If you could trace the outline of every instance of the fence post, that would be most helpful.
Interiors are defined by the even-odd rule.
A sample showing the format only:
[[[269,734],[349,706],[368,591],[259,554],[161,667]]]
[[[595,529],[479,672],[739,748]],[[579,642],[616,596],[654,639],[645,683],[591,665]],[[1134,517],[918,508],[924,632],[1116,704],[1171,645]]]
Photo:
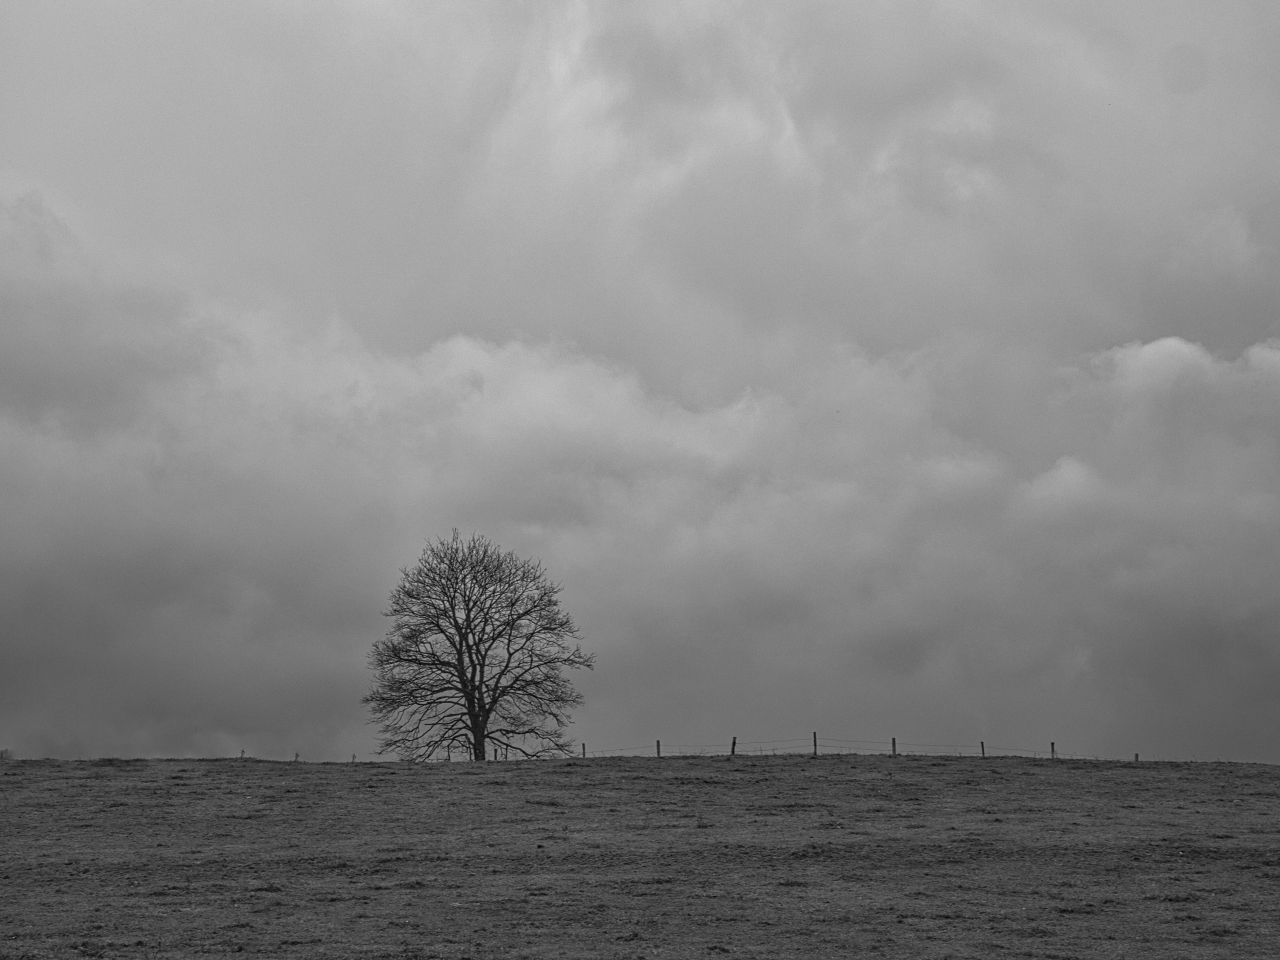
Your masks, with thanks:
[[[733,736],[731,744],[731,756],[736,755],[736,736]]]
[[[891,739],[891,755],[895,757],[897,756],[896,743],[896,736]]]
[[[813,734],[813,756],[816,758],[818,755],[818,740],[816,730]]]
[[[581,745],[581,755],[584,760],[587,752],[585,740]]]
[[[1051,759],[1056,759],[1056,743],[1051,741]]]
[[[1134,762],[1137,763],[1139,762],[1139,754],[1135,752],[1134,757]]]
[[[981,756],[985,759],[985,741],[980,741]]]
[[[661,744],[660,740],[656,740],[656,755],[659,759],[661,756]]]

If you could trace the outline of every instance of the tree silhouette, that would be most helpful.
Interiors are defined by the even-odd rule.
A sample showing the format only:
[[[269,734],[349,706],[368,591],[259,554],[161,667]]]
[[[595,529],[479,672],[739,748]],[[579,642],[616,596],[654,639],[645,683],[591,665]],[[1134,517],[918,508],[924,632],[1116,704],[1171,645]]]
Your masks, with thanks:
[[[380,753],[395,753],[404,759],[425,760],[460,747],[476,760],[486,760],[490,744],[526,757],[569,754],[572,744],[565,736],[570,710],[583,702],[563,673],[563,668],[593,667],[594,656],[582,653],[574,621],[559,606],[560,586],[549,580],[539,562],[519,558],[478,533],[465,542],[455,528],[450,539],[429,544],[413,568],[403,568],[385,614],[394,621],[386,636],[375,643],[368,659],[375,676],[370,692],[364,697],[381,729]]]

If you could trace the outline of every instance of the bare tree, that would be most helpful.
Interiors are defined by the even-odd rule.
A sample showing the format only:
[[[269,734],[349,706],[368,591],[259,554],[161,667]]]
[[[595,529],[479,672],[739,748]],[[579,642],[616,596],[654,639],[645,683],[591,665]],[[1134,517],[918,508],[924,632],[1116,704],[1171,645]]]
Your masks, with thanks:
[[[385,615],[394,621],[386,636],[375,643],[368,660],[376,678],[363,702],[370,706],[382,733],[380,753],[395,753],[406,759],[428,759],[459,748],[484,761],[490,744],[526,757],[568,754],[573,744],[565,736],[570,710],[583,702],[563,673],[564,668],[593,667],[594,656],[582,653],[575,623],[559,606],[560,586],[549,580],[539,562],[524,560],[477,534],[464,542],[455,528],[450,539],[429,544],[414,567],[402,569]]]

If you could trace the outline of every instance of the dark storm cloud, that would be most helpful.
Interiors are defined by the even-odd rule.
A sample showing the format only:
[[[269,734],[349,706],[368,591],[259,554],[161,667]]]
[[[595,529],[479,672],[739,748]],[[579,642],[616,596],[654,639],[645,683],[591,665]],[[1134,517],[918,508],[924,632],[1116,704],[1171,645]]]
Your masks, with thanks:
[[[73,235],[46,207],[38,193],[31,191],[0,202],[0,311],[0,406],[33,421],[56,421],[69,430],[88,431],[137,417],[147,388],[190,367],[193,358],[170,327],[182,308],[179,300],[146,289],[105,288],[84,260]]]
[[[806,733],[989,744],[1274,759],[1280,575],[1280,214],[1277,19],[1268,6],[956,4],[837,6],[261,7],[82,7],[74,18],[15,3],[0,11],[0,623],[0,744],[28,753],[367,753],[363,660],[398,568],[455,525],[543,559],[599,657],[577,731],[596,747]]]

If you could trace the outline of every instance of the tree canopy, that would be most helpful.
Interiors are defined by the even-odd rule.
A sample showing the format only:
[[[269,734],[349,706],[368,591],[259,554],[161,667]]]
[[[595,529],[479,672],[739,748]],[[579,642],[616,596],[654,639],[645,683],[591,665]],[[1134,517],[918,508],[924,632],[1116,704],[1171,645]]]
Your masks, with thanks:
[[[563,670],[594,666],[594,656],[582,653],[577,627],[559,603],[560,585],[549,580],[539,561],[522,559],[477,533],[465,541],[455,529],[450,539],[428,544],[414,567],[403,568],[385,613],[393,622],[385,637],[375,643],[368,659],[375,679],[363,702],[369,705],[382,734],[379,751],[417,760],[451,756],[455,748],[477,760],[487,759],[491,746],[526,758],[568,754],[573,746],[566,736],[570,710],[583,702]]]

